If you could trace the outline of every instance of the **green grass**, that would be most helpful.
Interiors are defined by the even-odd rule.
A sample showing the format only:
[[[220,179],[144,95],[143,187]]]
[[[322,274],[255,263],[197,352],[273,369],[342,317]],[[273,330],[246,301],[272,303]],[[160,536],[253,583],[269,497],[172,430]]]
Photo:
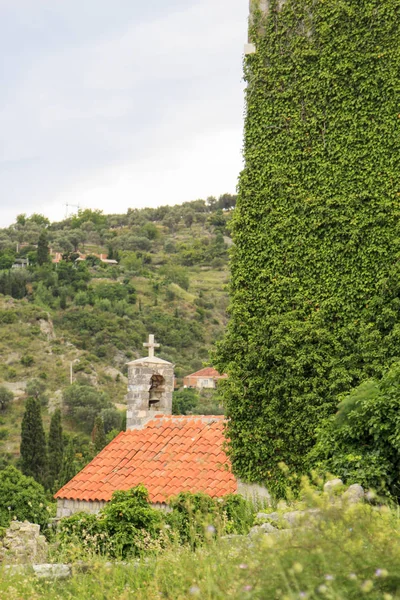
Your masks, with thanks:
[[[158,557],[137,563],[111,564],[99,559],[91,563],[89,572],[83,573],[75,572],[71,579],[58,582],[39,582],[29,575],[12,576],[6,572],[1,573],[0,588],[0,599],[60,599],[104,600],[108,598],[118,600],[151,600],[155,599],[186,600],[192,598],[222,600],[228,598],[240,600],[289,600],[302,599],[358,600],[365,597],[372,600],[400,598],[400,524],[398,511],[358,504],[344,510],[333,506],[324,508],[324,518],[310,526],[304,526],[285,534],[249,538],[211,541],[196,552],[174,547],[162,552]]]

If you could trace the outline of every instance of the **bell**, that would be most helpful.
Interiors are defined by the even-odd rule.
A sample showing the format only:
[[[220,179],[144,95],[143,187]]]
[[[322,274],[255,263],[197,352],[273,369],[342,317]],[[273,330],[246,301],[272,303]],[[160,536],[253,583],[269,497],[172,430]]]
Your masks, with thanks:
[[[157,393],[156,389],[151,389],[150,392],[149,400],[150,404],[155,404],[159,402],[160,400],[160,395],[161,394]]]

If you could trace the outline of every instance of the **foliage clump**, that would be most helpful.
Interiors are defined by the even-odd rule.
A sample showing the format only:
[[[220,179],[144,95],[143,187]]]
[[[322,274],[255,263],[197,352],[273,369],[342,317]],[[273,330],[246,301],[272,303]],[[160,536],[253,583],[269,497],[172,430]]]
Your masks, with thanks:
[[[229,422],[230,455],[236,475],[247,481],[265,482],[271,491],[284,495],[286,486],[278,466],[283,460],[293,473],[305,472],[307,454],[314,443],[317,424],[335,411],[338,396],[369,377],[378,377],[399,351],[400,282],[398,204],[400,164],[399,74],[400,58],[399,0],[329,0],[311,3],[307,0],[272,1],[267,15],[255,11],[250,33],[257,52],[245,58],[245,77],[248,83],[244,148],[245,166],[240,178],[239,196],[231,227],[235,244],[232,255],[231,316],[225,341],[219,346],[217,368],[229,374],[224,393]]]
[[[254,521],[254,510],[252,505],[241,496],[231,494],[221,498],[213,498],[203,493],[196,493],[182,492],[170,500],[171,513],[167,514],[166,521],[177,535],[180,544],[189,544],[193,549],[203,543],[210,536],[225,534],[247,534]]]
[[[170,513],[151,506],[146,488],[140,485],[127,491],[118,491],[114,493],[111,500],[98,515],[78,513],[60,522],[60,541],[66,549],[75,543],[81,550],[116,558],[122,558],[157,553],[169,544],[188,545],[192,548],[200,546],[207,540],[225,533],[243,534],[248,532],[254,521],[254,510],[251,504],[240,496],[230,495],[216,500],[202,493],[182,493],[170,500]]]
[[[361,384],[350,392],[339,405],[337,413],[323,422],[317,430],[317,442],[310,455],[311,463],[321,471],[335,473],[348,483],[358,483],[367,488],[372,488],[381,494],[400,498],[399,476],[400,458],[400,365],[396,364],[379,380],[369,380]]]
[[[99,515],[92,515],[84,513],[78,513],[67,519],[63,519],[60,524],[60,538],[62,543],[67,545],[76,540],[78,545],[83,544],[85,550],[118,558],[125,558],[129,556],[139,556],[145,552],[158,547],[158,540],[163,522],[163,515],[160,511],[153,508],[149,503],[147,490],[143,486],[139,486],[130,490],[114,492],[111,500],[104,508]]]
[[[9,466],[0,472],[0,527],[8,527],[13,518],[20,521],[26,520],[30,522],[39,524],[43,530],[47,527],[51,513],[48,506],[46,495],[44,488],[31,477],[25,476],[13,466]]]

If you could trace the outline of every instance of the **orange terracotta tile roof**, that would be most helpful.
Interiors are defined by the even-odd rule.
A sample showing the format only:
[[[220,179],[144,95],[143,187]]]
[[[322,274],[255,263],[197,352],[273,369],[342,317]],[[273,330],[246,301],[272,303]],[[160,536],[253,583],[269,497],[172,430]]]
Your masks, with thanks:
[[[185,380],[188,377],[204,377],[225,378],[228,376],[226,375],[221,375],[217,370],[212,367],[206,367],[192,374],[185,376]]]
[[[172,496],[182,491],[203,492],[215,497],[219,497],[237,491],[237,482],[230,469],[230,463],[223,449],[224,437],[224,416],[199,417],[157,416],[142,429],[122,432],[105,448],[79,473],[56,494],[54,498],[93,501],[109,501],[115,490],[127,490],[142,483],[148,489],[151,503],[164,503]]]

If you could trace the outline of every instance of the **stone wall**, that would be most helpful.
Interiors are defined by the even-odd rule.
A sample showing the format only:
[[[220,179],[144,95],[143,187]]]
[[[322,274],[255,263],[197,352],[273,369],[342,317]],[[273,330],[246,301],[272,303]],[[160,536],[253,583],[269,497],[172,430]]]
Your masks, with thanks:
[[[14,564],[22,564],[42,561],[46,559],[47,553],[47,543],[45,537],[40,534],[40,526],[36,524],[32,524],[28,522],[23,522],[13,521],[10,526],[6,531],[4,539],[0,539],[0,561],[11,562]]]
[[[91,514],[96,514],[107,504],[103,501],[97,501],[93,502],[89,501],[83,501],[67,499],[57,499],[57,519],[60,519],[64,517],[68,517],[78,512],[85,512]]]
[[[94,502],[63,499],[57,499],[57,511],[56,520],[67,517],[79,512],[83,512],[91,514],[97,514],[107,503],[103,501]],[[151,507],[168,512],[171,510],[166,503],[153,503]]]
[[[253,484],[247,484],[242,482],[238,479],[238,486],[237,493],[247,499],[253,502],[257,505],[258,502],[269,504],[271,499],[271,497],[267,489],[261,485]]]

